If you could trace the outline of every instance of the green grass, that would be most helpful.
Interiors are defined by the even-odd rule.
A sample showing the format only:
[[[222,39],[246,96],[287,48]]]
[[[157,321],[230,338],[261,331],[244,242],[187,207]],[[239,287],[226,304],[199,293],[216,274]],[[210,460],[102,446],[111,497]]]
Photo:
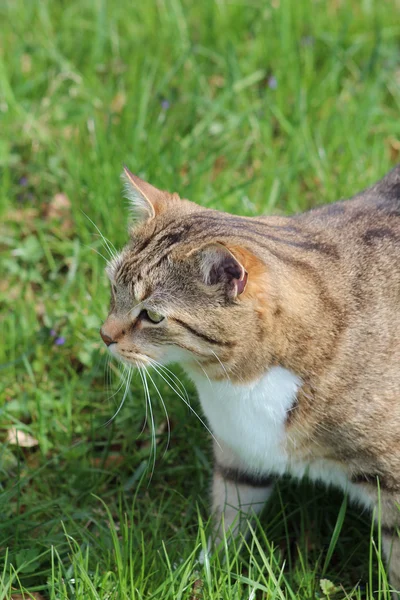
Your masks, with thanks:
[[[108,369],[98,330],[109,305],[101,239],[86,214],[115,245],[121,248],[126,238],[127,211],[119,180],[122,164],[155,184],[202,204],[244,214],[298,211],[351,194],[377,179],[395,163],[400,145],[400,27],[397,2],[376,0],[291,0],[214,1],[164,0],[144,2],[93,0],[41,1],[4,0],[0,7],[0,269],[0,600],[25,590],[25,598],[67,599],[236,599],[387,598],[384,570],[374,548],[379,545],[368,518],[350,507],[345,512],[340,494],[283,481],[248,543],[201,567],[195,561],[207,535],[207,512],[211,459],[207,432],[176,396],[158,379],[171,418],[171,442],[166,453],[165,416],[154,393],[158,456],[151,479],[151,431],[144,424],[144,398],[139,380],[133,381],[124,407],[110,427],[103,427],[120,402],[117,368]],[[9,439],[14,427],[36,439],[32,448],[15,446]]]

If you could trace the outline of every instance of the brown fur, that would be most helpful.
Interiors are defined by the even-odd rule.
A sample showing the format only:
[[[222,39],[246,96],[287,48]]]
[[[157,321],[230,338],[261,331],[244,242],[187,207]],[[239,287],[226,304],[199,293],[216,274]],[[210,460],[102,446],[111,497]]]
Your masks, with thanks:
[[[400,547],[394,528],[400,524],[400,514],[394,503],[400,502],[400,165],[377,184],[351,199],[291,217],[240,217],[205,208],[155,189],[129,173],[128,179],[152,206],[132,229],[130,242],[119,259],[110,266],[108,274],[119,290],[103,329],[122,347],[121,355],[132,362],[145,360],[146,355],[161,361],[167,348],[181,347],[183,359],[204,370],[214,380],[227,378],[238,383],[253,381],[275,364],[289,369],[302,379],[303,386],[286,422],[292,443],[291,452],[306,459],[322,458],[344,465],[353,483],[363,487],[377,504],[377,480],[380,484],[384,543],[387,553],[392,535],[396,541],[391,568],[392,585],[400,586]],[[224,284],[208,285],[204,278],[202,253],[205,246],[216,243],[226,246],[249,276],[243,293],[233,298],[228,297]],[[155,327],[138,315],[131,319],[132,306],[147,297],[147,307],[166,316],[166,320]]]

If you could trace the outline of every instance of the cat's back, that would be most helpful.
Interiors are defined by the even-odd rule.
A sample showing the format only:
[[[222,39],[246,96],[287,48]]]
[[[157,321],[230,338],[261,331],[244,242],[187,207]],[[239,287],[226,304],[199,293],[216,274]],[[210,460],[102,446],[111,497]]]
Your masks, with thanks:
[[[386,298],[387,302],[397,305],[400,300],[400,164],[385,176],[382,180],[351,198],[318,208],[294,217],[299,227],[330,244],[336,251],[336,267],[347,282],[351,279],[351,289],[370,297],[382,300],[382,290],[386,290],[388,294]],[[333,260],[326,270],[334,269]]]
[[[400,163],[378,182],[347,200],[343,200],[316,208],[305,213],[298,215],[295,219],[309,227],[317,229],[334,230],[339,237],[352,235],[353,241],[361,241],[370,246],[374,240],[384,239],[392,241],[400,250]]]

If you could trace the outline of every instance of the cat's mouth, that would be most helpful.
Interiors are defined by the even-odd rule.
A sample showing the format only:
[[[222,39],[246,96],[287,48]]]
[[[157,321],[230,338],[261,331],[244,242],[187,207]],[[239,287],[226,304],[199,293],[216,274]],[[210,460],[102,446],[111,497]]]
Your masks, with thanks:
[[[113,347],[117,345],[114,344],[108,347],[109,352],[116,358],[125,364],[132,367],[138,367],[136,368],[151,366],[151,364],[155,359],[151,358],[151,357],[141,353],[126,349],[118,349]]]

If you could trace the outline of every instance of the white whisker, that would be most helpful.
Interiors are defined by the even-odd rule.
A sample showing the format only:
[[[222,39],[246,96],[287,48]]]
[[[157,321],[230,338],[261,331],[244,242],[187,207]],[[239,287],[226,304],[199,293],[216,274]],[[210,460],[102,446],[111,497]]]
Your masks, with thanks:
[[[159,375],[167,384],[182,400],[185,404],[192,412],[197,418],[209,433],[217,444],[219,447],[219,444],[217,440],[209,428],[206,424],[192,407],[186,400],[170,382],[166,379],[161,371],[154,364],[152,365],[154,369]]]
[[[82,212],[84,215],[90,222],[95,228],[101,237],[103,241],[105,247],[109,254],[110,254],[111,258],[115,259],[116,258],[118,253],[117,252],[114,246],[102,233],[98,227],[83,210]]]
[[[170,423],[168,414],[165,403],[159,390],[154,380],[145,366],[142,368],[144,368],[154,387],[159,397],[163,407],[166,416],[168,433],[167,440],[166,449],[165,447],[164,456],[167,451],[170,443],[171,433]]]
[[[129,390],[130,383],[132,378],[133,371],[131,368],[127,368],[129,369],[125,381],[126,385],[123,397],[121,402],[117,410],[111,419],[108,420],[104,425],[104,426],[108,426],[115,418],[119,413],[124,403]]]
[[[180,379],[169,369],[164,365],[153,359],[149,359],[150,364],[157,366],[163,372],[167,379],[172,380],[172,383],[177,385],[179,390],[185,397],[188,403],[190,404],[189,396],[186,389]]]
[[[211,387],[213,387],[212,383],[208,375],[203,367],[199,361],[193,357],[192,357],[199,366],[205,375]]]
[[[114,393],[108,397],[108,401],[109,400],[116,396],[126,382],[126,377],[127,373],[130,369],[127,365],[123,364],[123,372],[119,371],[118,374],[121,381],[120,385]],[[111,391],[109,388],[109,392]]]
[[[88,248],[92,251],[99,255],[101,257],[108,263],[109,259],[102,254],[97,250],[91,246],[87,245],[84,245],[84,247]]]
[[[149,485],[155,470],[156,452],[156,443],[155,430],[155,426],[152,407],[150,394],[149,390],[146,376],[146,372],[139,366],[139,371],[141,374],[143,385],[144,385],[145,393],[148,403],[151,421],[151,432],[152,440],[150,458],[153,453],[153,458],[152,467],[149,480]]]
[[[217,354],[212,350],[211,351],[213,354],[217,359],[226,375],[229,381],[230,381],[230,377],[224,365],[220,359],[219,358]]]
[[[128,317],[131,312],[135,309],[143,305],[144,303],[144,301],[142,301],[140,302],[135,305],[126,313],[124,317]]]

